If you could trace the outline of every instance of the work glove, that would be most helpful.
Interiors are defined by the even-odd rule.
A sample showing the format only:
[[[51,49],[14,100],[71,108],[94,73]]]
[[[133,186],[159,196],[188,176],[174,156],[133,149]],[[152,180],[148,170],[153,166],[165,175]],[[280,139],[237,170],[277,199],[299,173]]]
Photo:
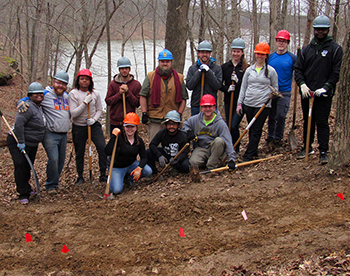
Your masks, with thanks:
[[[134,178],[132,179],[136,181],[140,179],[142,171],[142,168],[138,166],[138,167],[133,170],[130,175]]]
[[[243,113],[242,105],[240,104],[238,104],[236,109],[236,113],[241,116]]]
[[[25,143],[19,143],[18,142],[17,147],[22,153],[24,151],[26,146]]]
[[[227,92],[230,93],[234,92],[235,90],[235,85],[233,84],[231,85],[230,85]]]
[[[236,165],[234,160],[230,160],[228,163],[228,167],[230,172],[234,171],[236,169]]]
[[[142,122],[143,124],[147,124],[149,120],[149,118],[147,114],[147,112],[143,112],[142,115]]]
[[[187,129],[187,137],[188,141],[193,141],[191,140],[197,141],[198,139],[195,134],[193,130],[189,129],[188,131]]]
[[[19,113],[23,113],[27,111],[29,107],[29,104],[23,101],[19,101],[21,102],[17,105],[17,109]]]
[[[171,166],[175,166],[178,162],[178,160],[173,158],[172,156],[169,161],[169,162]]]
[[[199,71],[209,71],[210,68],[209,67],[207,64],[201,64],[199,68]]]
[[[234,83],[238,83],[239,80],[236,74],[233,73],[231,76],[231,81],[236,82]]]
[[[165,167],[168,162],[168,161],[163,155],[158,158],[159,165],[163,168]]]
[[[116,136],[117,137],[120,133],[121,132],[119,128],[115,128],[112,130],[112,134]]]
[[[92,95],[90,94],[86,96],[84,100],[84,102],[86,105],[90,103],[92,100]]]
[[[303,99],[310,98],[311,98],[310,91],[309,87],[305,84],[305,83],[301,85],[301,94]]]
[[[90,119],[86,119],[87,123],[88,126],[92,126],[96,121],[95,119],[91,118]]]
[[[314,92],[314,94],[315,96],[320,97],[325,96],[323,97],[328,97],[328,95],[324,93],[328,92],[327,91],[326,89],[322,88],[318,89]]]

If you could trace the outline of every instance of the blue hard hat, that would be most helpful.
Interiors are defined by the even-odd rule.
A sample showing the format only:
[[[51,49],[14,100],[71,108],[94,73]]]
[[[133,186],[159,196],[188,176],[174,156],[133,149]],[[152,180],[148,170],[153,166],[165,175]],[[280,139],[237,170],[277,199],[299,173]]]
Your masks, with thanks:
[[[163,50],[159,53],[158,60],[173,60],[173,56],[171,52],[169,50],[165,49]]]

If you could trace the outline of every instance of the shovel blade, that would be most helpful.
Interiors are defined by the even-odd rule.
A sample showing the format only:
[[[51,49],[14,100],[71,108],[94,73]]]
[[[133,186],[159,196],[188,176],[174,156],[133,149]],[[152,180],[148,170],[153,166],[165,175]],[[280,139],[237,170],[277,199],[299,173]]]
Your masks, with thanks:
[[[298,147],[298,142],[296,137],[295,136],[293,128],[289,133],[288,136],[289,141],[290,145],[292,151],[296,150]]]

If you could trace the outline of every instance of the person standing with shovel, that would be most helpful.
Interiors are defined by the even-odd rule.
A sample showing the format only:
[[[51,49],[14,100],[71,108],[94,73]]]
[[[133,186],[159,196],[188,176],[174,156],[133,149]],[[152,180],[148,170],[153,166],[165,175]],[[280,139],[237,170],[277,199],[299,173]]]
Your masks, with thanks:
[[[91,127],[91,140],[95,145],[98,153],[99,161],[100,175],[99,182],[106,182],[107,178],[106,174],[107,158],[104,149],[106,144],[101,125],[98,121],[102,113],[102,105],[99,93],[95,90],[93,81],[91,71],[87,69],[81,69],[78,74],[75,83],[75,88],[70,92],[68,101],[73,122],[72,126],[73,142],[75,147],[76,157],[76,166],[78,174],[78,177],[75,185],[79,185],[85,182],[83,177],[84,165],[84,158],[86,142],[88,138],[88,128]],[[90,108],[90,117],[88,116],[89,112],[89,106]]]
[[[125,57],[123,57],[118,60],[117,65],[119,73],[114,76],[112,81],[110,82],[105,100],[106,104],[110,107],[110,133],[112,133],[113,129],[117,127],[121,129],[123,125],[124,115],[123,109],[127,113],[131,112],[135,112],[140,105],[140,98],[139,94],[141,89],[141,84],[135,79],[134,75],[130,74],[131,68],[131,63],[129,59]]]
[[[245,113],[248,122],[251,122],[254,117],[259,111],[262,106],[266,103],[266,108],[264,108],[256,119],[256,120],[249,130],[249,141],[247,149],[243,156],[243,162],[254,160],[253,159],[258,156],[258,147],[262,133],[262,129],[271,107],[270,99],[272,99],[271,90],[268,85],[269,85],[278,90],[278,77],[274,68],[267,64],[270,48],[268,44],[264,42],[261,42],[256,45],[254,52],[256,56],[256,63],[247,69],[244,75],[236,110],[237,114]]]
[[[306,157],[306,148],[309,108],[309,100],[313,91],[314,101],[312,110],[311,125],[311,131],[309,139],[309,145],[308,154],[315,153],[311,146],[314,140],[315,130],[317,124],[317,138],[319,145],[319,159],[321,164],[328,164],[328,159],[327,152],[329,148],[329,135],[330,133],[328,120],[331,108],[333,96],[335,92],[336,84],[338,82],[343,53],[342,47],[333,41],[332,37],[328,36],[330,25],[330,21],[328,17],[324,15],[320,15],[313,20],[314,36],[310,44],[303,48],[300,55],[297,59],[295,67],[295,79],[300,88],[302,100],[302,107],[304,123],[303,136],[304,146],[298,154],[296,158],[301,159]]]
[[[192,90],[191,101],[191,116],[195,115],[200,113],[200,100],[202,96],[206,94],[211,94],[217,102],[217,92],[220,88],[222,84],[222,71],[220,66],[215,63],[217,60],[211,57],[212,47],[211,43],[207,41],[202,41],[198,46],[198,56],[199,58],[196,63],[189,67],[186,79],[186,87],[190,90]]]

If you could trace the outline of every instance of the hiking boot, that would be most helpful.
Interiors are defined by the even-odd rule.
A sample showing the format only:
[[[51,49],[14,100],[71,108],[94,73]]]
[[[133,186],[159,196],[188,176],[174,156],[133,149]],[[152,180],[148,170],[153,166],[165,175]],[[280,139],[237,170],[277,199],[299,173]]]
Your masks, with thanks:
[[[46,190],[48,194],[54,195],[52,194],[57,194],[57,190],[54,188],[52,189]]]
[[[307,149],[303,148],[301,150],[297,155],[297,159],[301,159],[305,158],[306,154],[306,150]],[[313,154],[315,153],[313,149],[312,148],[311,146],[309,149],[309,155]]]
[[[322,165],[327,164],[329,160],[326,152],[321,152],[320,155],[320,162]]]
[[[268,138],[264,141],[266,141],[266,146],[269,147],[273,146],[273,142],[274,142],[272,138]]]
[[[23,205],[27,205],[29,202],[30,201],[26,198],[22,199],[20,199],[20,203]]]
[[[99,182],[107,182],[108,176],[106,175],[101,175],[99,178]]]
[[[77,185],[77,186],[82,184],[86,182],[85,181],[83,177],[81,176],[80,175],[77,179],[77,182],[76,180],[75,185]]]
[[[284,143],[280,140],[274,140],[273,145],[274,143],[275,148],[281,148],[283,144]]]

